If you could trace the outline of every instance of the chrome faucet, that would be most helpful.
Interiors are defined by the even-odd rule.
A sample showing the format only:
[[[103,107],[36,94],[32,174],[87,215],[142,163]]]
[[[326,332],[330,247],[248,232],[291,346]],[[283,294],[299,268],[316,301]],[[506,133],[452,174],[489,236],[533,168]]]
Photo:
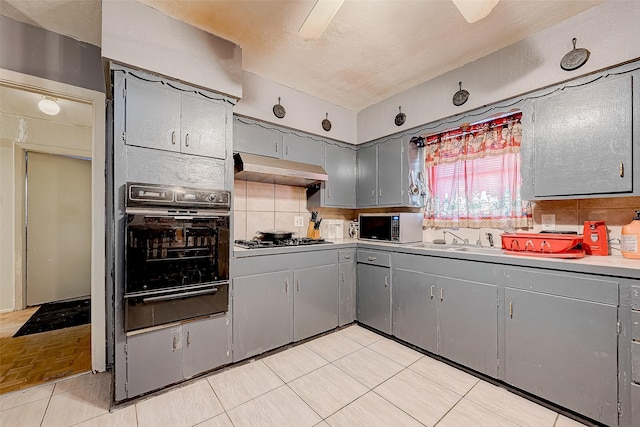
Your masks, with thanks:
[[[447,233],[452,235],[454,238],[453,242],[454,244],[458,243],[458,239],[462,240],[464,243],[465,244],[469,244],[469,240],[468,239],[464,239],[458,236],[450,231],[446,230],[443,230],[443,238],[446,242],[446,235]]]
[[[494,241],[492,233],[488,232],[487,231],[486,235],[488,239],[490,247],[494,247]]]

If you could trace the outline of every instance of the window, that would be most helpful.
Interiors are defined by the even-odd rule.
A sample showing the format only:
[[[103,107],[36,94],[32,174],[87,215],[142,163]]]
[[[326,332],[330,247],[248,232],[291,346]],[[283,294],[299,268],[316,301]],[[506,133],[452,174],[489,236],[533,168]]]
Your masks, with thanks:
[[[521,112],[507,116],[426,137],[426,171],[428,183],[428,192],[425,213],[425,225],[432,227],[465,228],[524,228],[532,226],[532,220],[528,210],[528,203],[521,200],[520,149],[522,135]]]

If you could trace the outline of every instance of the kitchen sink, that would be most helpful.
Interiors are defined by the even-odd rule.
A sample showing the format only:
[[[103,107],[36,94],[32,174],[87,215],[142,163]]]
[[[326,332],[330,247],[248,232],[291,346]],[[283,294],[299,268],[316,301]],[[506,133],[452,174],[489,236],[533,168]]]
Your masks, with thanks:
[[[501,254],[501,249],[496,247],[491,247],[469,246],[463,246],[459,247],[452,247],[445,250],[452,252],[456,252],[475,253],[484,254],[497,255]]]

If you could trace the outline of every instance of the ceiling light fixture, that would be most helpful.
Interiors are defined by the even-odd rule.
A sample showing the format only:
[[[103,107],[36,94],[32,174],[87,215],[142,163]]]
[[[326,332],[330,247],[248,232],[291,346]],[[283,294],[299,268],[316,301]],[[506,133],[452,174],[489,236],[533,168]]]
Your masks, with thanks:
[[[482,19],[488,15],[497,4],[499,0],[452,0],[455,5],[468,23],[473,23]]]
[[[317,0],[298,32],[301,37],[306,40],[318,40],[325,31],[336,14],[345,1],[343,0]]]
[[[38,102],[38,106],[41,111],[45,114],[50,115],[57,115],[60,111],[60,107],[57,103],[55,99],[50,97],[46,97]]]

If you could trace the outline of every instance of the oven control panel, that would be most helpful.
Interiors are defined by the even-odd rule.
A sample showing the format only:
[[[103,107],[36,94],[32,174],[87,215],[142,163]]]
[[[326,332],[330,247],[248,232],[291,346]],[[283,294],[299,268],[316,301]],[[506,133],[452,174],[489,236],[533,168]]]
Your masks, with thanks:
[[[222,190],[211,190],[157,185],[151,184],[127,183],[127,206],[152,205],[194,207],[230,208],[230,192]]]

